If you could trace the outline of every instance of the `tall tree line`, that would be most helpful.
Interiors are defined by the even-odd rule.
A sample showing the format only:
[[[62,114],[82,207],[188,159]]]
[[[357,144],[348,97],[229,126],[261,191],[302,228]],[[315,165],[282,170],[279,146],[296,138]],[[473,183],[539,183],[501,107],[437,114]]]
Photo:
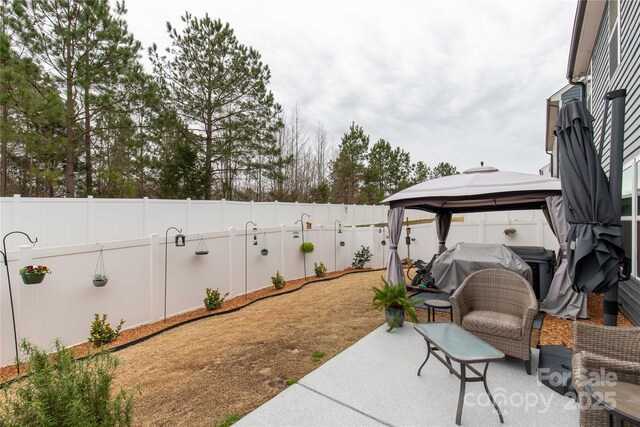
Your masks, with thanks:
[[[21,194],[25,196],[71,197],[89,195],[100,197],[143,197],[280,201],[376,203],[391,192],[435,175],[423,162],[411,163],[409,154],[381,139],[370,147],[369,137],[360,126],[353,124],[335,150],[322,123],[308,124],[299,105],[285,110],[276,101],[269,88],[271,73],[258,51],[239,42],[229,24],[208,16],[196,17],[187,12],[181,18],[180,29],[167,22],[168,47],[164,50],[153,44],[146,52],[127,28],[125,3],[106,0],[2,0],[0,38],[0,195]],[[141,62],[146,53],[152,65],[152,72],[146,72]],[[455,172],[442,167],[441,173]]]

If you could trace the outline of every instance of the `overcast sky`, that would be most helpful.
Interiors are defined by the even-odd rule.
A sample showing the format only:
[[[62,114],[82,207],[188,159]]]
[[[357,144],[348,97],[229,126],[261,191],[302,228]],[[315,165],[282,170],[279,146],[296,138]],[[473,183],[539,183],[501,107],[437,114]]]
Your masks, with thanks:
[[[336,146],[352,121],[362,126],[373,142],[381,138],[410,152],[413,161],[422,160],[430,166],[446,160],[462,170],[479,165],[480,160],[499,169],[536,173],[549,159],[544,150],[545,104],[547,98],[567,83],[565,78],[576,0],[492,1],[432,0],[424,1],[293,1],[183,0],[177,1],[127,0],[129,28],[146,48],[154,42],[161,48],[167,47],[166,20],[180,28],[180,17],[186,10],[197,16],[209,15],[230,23],[240,42],[258,50],[272,71],[271,89],[279,103],[287,110],[298,104],[311,135],[318,121],[325,126],[332,144]]]

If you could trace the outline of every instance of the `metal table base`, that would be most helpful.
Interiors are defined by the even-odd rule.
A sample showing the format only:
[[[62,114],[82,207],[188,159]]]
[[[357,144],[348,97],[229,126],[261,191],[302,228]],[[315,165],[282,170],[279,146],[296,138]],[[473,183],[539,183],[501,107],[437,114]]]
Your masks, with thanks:
[[[473,366],[469,363],[459,361],[460,365],[460,372],[457,371],[452,364],[449,356],[445,354],[444,358],[437,353],[440,349],[432,345],[430,341],[425,338],[427,345],[427,355],[424,361],[418,370],[417,375],[421,376],[421,371],[432,353],[441,363],[447,367],[450,373],[455,375],[461,381],[456,417],[456,424],[460,425],[465,394],[466,382],[482,382],[485,390],[491,402],[498,413],[500,422],[504,423],[503,416],[488,387],[486,380],[487,369],[490,361],[483,362],[485,365],[482,374]],[[472,372],[476,376],[467,376],[467,369]]]

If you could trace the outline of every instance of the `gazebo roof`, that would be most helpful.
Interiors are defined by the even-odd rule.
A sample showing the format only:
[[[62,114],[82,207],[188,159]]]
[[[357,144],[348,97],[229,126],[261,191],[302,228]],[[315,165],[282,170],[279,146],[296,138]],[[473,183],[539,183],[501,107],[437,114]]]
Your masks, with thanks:
[[[427,211],[436,213],[447,210],[456,213],[507,210],[539,209],[546,204],[545,197],[561,194],[560,179],[540,175],[501,171],[492,167],[480,167],[467,170],[460,174],[442,177],[420,183],[392,195],[385,199],[382,203],[389,203],[391,208],[402,207]]]

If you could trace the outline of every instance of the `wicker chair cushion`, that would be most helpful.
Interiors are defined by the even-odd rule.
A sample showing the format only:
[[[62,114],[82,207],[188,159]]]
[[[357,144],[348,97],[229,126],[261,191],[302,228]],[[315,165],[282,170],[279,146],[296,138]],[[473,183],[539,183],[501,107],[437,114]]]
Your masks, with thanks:
[[[520,340],[522,336],[522,319],[512,315],[491,311],[476,310],[469,313],[464,316],[462,320],[462,326],[465,330],[516,340]]]

